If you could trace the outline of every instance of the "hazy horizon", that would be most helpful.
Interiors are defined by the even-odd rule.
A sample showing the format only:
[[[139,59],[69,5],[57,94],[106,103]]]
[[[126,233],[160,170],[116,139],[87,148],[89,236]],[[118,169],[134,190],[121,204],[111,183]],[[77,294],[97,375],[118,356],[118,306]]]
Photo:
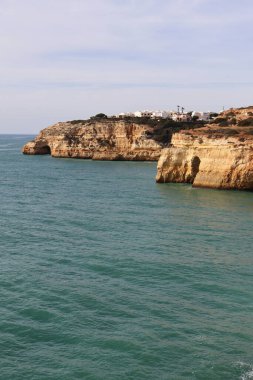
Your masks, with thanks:
[[[248,106],[252,104],[253,81],[248,81],[251,77],[253,54],[250,48],[253,28],[251,22],[253,3],[249,0],[236,1],[198,0],[147,0],[144,5],[134,0],[53,1],[46,0],[42,3],[36,0],[12,1],[3,0],[0,5],[1,29],[0,46],[1,62],[0,66],[1,78],[1,120],[0,133],[37,134],[42,128],[60,121],[88,118],[96,113],[103,112],[109,115],[126,111],[135,111],[139,109],[175,109],[178,104],[189,110],[219,111],[224,108]]]

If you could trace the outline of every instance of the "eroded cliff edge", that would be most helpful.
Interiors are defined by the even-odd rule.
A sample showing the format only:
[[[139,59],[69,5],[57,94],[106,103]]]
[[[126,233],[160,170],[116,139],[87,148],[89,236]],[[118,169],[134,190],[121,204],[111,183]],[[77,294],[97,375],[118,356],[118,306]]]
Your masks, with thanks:
[[[43,129],[33,141],[27,143],[23,148],[23,153],[31,155],[50,154],[55,157],[65,157],[104,160],[143,160],[156,161],[160,158],[161,150],[170,142],[173,131],[189,128],[189,123],[176,123],[171,121],[139,120],[123,120],[100,119],[96,120],[61,122]],[[192,125],[193,129],[199,125]]]
[[[158,164],[156,182],[192,183],[195,187],[205,187],[223,189],[253,190],[253,107],[246,107],[248,108],[234,109],[223,112],[213,123],[196,130],[181,131],[173,135],[170,146],[162,151]]]

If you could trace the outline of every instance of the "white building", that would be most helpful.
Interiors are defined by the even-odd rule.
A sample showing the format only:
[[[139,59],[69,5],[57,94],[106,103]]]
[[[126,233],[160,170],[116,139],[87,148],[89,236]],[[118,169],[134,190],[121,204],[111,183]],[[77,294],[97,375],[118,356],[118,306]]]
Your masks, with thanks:
[[[139,111],[131,112],[123,112],[116,116],[119,118],[132,117],[140,117],[138,118],[144,117],[156,119],[169,119],[169,118],[175,121],[180,121],[187,122],[191,121],[193,116],[197,116],[199,121],[200,120],[207,121],[210,119],[210,112],[199,112],[195,111],[190,115],[189,113],[183,112],[183,107],[181,112],[177,111],[155,110],[154,111],[148,110]]]
[[[161,118],[165,119],[170,117],[170,112],[162,110],[156,110],[158,111],[153,111],[152,114],[152,118]]]
[[[210,120],[210,116],[211,112],[202,112],[194,111],[191,116],[194,117],[198,117],[198,120],[203,121],[208,121]]]
[[[117,115],[118,118],[130,117],[134,117],[135,115],[135,114],[131,112],[127,112],[125,113],[123,112]]]
[[[138,111],[134,112],[134,116],[137,117],[151,117],[153,112],[151,111],[146,110],[142,111]]]
[[[174,114],[173,112],[172,119],[174,121],[178,121],[187,122],[191,120],[191,117],[186,113],[179,113],[175,112]]]

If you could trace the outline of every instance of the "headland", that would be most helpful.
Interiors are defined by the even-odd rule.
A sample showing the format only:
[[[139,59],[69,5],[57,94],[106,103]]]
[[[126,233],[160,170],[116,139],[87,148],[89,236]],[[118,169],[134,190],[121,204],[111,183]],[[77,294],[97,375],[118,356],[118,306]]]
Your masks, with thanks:
[[[189,120],[187,121],[158,118],[126,116],[121,118],[113,117],[108,118],[104,114],[100,114],[88,120],[76,120],[58,123],[43,129],[33,141],[26,143],[22,150],[24,154],[34,155],[50,154],[55,157],[101,160],[157,161],[158,161],[156,181],[160,183],[172,182],[177,183],[190,183],[197,187],[205,187],[221,189],[253,190],[253,107],[232,109],[222,112],[213,120],[205,121]]]

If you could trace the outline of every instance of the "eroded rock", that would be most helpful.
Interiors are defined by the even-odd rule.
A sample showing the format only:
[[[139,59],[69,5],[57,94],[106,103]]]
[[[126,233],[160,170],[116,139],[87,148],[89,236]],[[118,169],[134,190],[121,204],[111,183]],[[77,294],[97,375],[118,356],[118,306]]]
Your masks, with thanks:
[[[181,131],[173,135],[170,147],[164,149],[158,162],[157,175],[156,180],[161,183],[165,182],[186,183],[191,183],[197,187],[205,187],[221,189],[228,189],[253,190],[253,129],[251,126],[251,116],[253,111],[253,107],[249,107],[245,109],[239,109],[227,111],[218,117],[218,121],[197,130],[187,131]]]
[[[153,129],[149,125],[142,124],[128,123],[120,120],[112,122],[105,120],[103,121],[93,121],[81,123],[65,122],[67,123],[58,123],[43,130],[40,133],[33,141],[27,143],[23,148],[23,153],[32,155],[37,154],[50,154],[55,157],[90,158],[98,160],[158,160],[162,149],[166,144],[162,141],[158,141]]]

